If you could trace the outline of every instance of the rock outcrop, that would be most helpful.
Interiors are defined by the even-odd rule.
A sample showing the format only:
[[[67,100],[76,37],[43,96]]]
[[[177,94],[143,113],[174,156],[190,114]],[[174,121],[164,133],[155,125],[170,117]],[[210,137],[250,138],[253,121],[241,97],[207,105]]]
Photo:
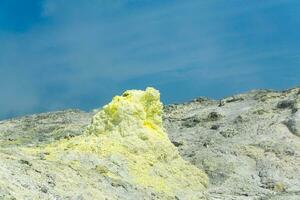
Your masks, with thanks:
[[[23,117],[0,122],[0,199],[146,199],[181,199],[206,198],[214,200],[286,200],[300,200],[300,150],[299,121],[300,87],[284,91],[258,90],[218,100],[212,100],[202,97],[186,103],[165,106],[162,112],[157,91],[150,89],[146,92],[132,91],[116,98],[100,111],[88,113],[77,110],[70,110]],[[202,168],[210,179],[205,193],[207,180]],[[151,102],[151,106],[145,101],[145,95]],[[174,145],[171,145],[168,137]],[[192,178],[191,174],[197,175]]]
[[[300,199],[300,158],[299,115],[298,106],[300,102],[300,88],[295,88],[281,92],[266,90],[258,90],[226,98],[219,101],[200,98],[183,104],[170,105],[165,108],[164,125],[168,131],[171,140],[176,144],[181,144],[178,148],[182,157],[204,170],[208,174],[210,182],[209,187],[210,199],[231,199],[250,200],[254,199],[265,200],[273,199],[278,200],[293,200]]]

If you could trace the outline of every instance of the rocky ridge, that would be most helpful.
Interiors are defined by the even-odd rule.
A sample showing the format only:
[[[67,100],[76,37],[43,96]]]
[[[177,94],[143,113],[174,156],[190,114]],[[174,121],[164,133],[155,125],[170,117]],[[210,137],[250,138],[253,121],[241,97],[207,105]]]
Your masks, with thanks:
[[[164,106],[163,124],[171,141],[177,148],[181,156],[187,161],[205,171],[209,178],[207,199],[254,199],[263,200],[272,199],[277,200],[282,199],[300,199],[300,110],[300,88],[294,88],[283,92],[268,90],[258,90],[218,100],[212,100],[205,98],[198,98],[187,103]],[[24,155],[18,148],[39,148],[45,145],[82,136],[90,122],[95,112],[88,113],[77,110],[64,111],[34,115],[4,121],[0,122],[0,199],[20,199],[17,193],[37,193],[36,198],[53,199],[88,199],[82,193],[83,189],[110,199],[167,199],[190,199],[184,195],[172,197],[128,181],[116,181],[110,177],[104,176],[99,176],[99,171],[104,173],[106,169],[92,170],[77,169],[67,163],[47,162],[47,155],[41,154],[33,156]],[[95,157],[86,155],[79,158],[95,166]],[[7,188],[7,182],[12,182],[14,186],[24,189],[12,192],[14,188]],[[64,191],[65,187],[81,189],[74,191]],[[67,179],[72,179],[74,185],[67,186]],[[61,170],[62,174],[55,174],[58,166]],[[51,189],[57,187],[57,191]]]

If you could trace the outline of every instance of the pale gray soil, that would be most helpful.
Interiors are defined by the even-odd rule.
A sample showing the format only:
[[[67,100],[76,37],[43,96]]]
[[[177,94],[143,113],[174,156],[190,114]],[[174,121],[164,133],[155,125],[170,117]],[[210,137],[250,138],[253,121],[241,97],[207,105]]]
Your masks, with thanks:
[[[200,168],[205,170],[210,179],[208,199],[249,199],[300,200],[300,89],[296,88],[281,92],[265,90],[260,90],[234,96],[218,101],[201,98],[182,104],[170,105],[165,107],[164,124],[171,140],[178,148],[183,158]],[[89,123],[93,114],[77,110],[64,111],[28,116],[0,122],[0,199],[20,199],[19,193],[28,193],[28,200],[31,193],[36,193],[36,199],[90,199],[88,194],[81,195],[79,191],[84,189],[94,191],[97,187],[99,193],[108,194],[107,199],[113,198],[124,199],[168,199],[162,195],[154,193],[149,190],[134,187],[123,182],[116,183],[98,175],[92,170],[86,174],[82,174],[68,166],[60,166],[60,170],[64,171],[65,177],[61,177],[55,173],[56,165],[43,162],[42,155],[40,160],[18,153],[18,148],[25,146],[36,146],[52,142],[67,137],[73,137],[80,134]],[[82,179],[82,185],[64,185],[64,179]],[[98,162],[92,158],[83,158],[90,162]],[[12,183],[10,187],[6,187],[8,182]]]

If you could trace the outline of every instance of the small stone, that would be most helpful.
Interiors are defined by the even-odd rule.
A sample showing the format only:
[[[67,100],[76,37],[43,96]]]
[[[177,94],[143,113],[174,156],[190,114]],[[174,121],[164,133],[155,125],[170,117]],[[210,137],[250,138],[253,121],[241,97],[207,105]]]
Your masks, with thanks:
[[[48,191],[48,190],[44,185],[43,187],[42,185],[41,190],[43,193],[47,193]]]
[[[206,97],[199,97],[191,101],[193,102],[202,103],[210,100]]]
[[[213,130],[218,130],[220,127],[220,125],[216,124],[214,125],[212,125],[211,128]]]
[[[242,101],[245,99],[243,97],[235,96],[231,97],[230,97],[226,99],[226,103],[229,103],[238,101]]]
[[[198,116],[194,116],[189,118],[184,119],[182,125],[185,127],[189,128],[194,127],[201,122],[201,120]]]
[[[221,107],[225,106],[225,101],[221,100],[220,101],[218,106]]]
[[[181,141],[172,141],[173,144],[177,147],[184,145],[183,144],[183,142]]]
[[[294,156],[295,154],[294,148],[293,150],[291,147],[287,147],[284,151],[285,154],[290,156]]]
[[[293,100],[285,100],[278,102],[277,107],[278,108],[280,109],[293,108],[296,102]]]
[[[214,140],[210,139],[208,139],[203,142],[203,146],[207,148],[212,145],[214,144]]]
[[[222,119],[222,115],[216,112],[213,112],[209,113],[209,114],[207,118],[208,121],[216,121],[220,119],[221,117]]]
[[[232,137],[238,134],[238,132],[234,129],[228,128],[230,129],[228,129],[221,131],[220,132],[220,133],[223,137],[228,138]]]
[[[253,113],[253,114],[262,115],[266,113],[267,113],[267,111],[263,109],[258,109],[260,110],[255,110]]]
[[[19,162],[22,164],[29,165],[27,166],[32,166],[32,165],[29,161],[21,159]]]

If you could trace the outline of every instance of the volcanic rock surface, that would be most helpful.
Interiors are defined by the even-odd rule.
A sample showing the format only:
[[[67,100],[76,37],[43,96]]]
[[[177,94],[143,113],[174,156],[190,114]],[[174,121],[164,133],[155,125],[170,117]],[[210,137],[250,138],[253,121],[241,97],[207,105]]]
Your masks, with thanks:
[[[182,159],[176,147],[172,144],[164,130],[162,122],[163,106],[160,100],[160,95],[158,91],[152,88],[147,88],[146,91],[134,90],[127,91],[121,96],[114,97],[111,103],[105,106],[93,116],[91,124],[79,135],[75,136],[66,135],[61,139],[43,144],[24,145],[18,139],[9,138],[7,143],[3,143],[0,153],[1,159],[0,187],[3,198],[29,199],[138,199],[206,199],[205,193],[208,182],[207,175],[197,167]],[[11,147],[9,141],[15,141],[18,146]],[[34,127],[29,126],[32,132],[36,132]]]
[[[0,199],[170,199],[220,199],[295,200],[300,199],[300,90],[296,88],[280,92],[269,90],[256,90],[219,100],[212,100],[201,97],[186,103],[165,106],[162,113],[158,92],[150,88],[145,91],[132,91],[116,98],[103,109],[88,113],[78,110],[70,110],[27,116],[0,122]],[[159,117],[163,113],[163,122]],[[206,173],[209,180],[206,190],[207,180]],[[162,129],[162,123],[167,133]]]

